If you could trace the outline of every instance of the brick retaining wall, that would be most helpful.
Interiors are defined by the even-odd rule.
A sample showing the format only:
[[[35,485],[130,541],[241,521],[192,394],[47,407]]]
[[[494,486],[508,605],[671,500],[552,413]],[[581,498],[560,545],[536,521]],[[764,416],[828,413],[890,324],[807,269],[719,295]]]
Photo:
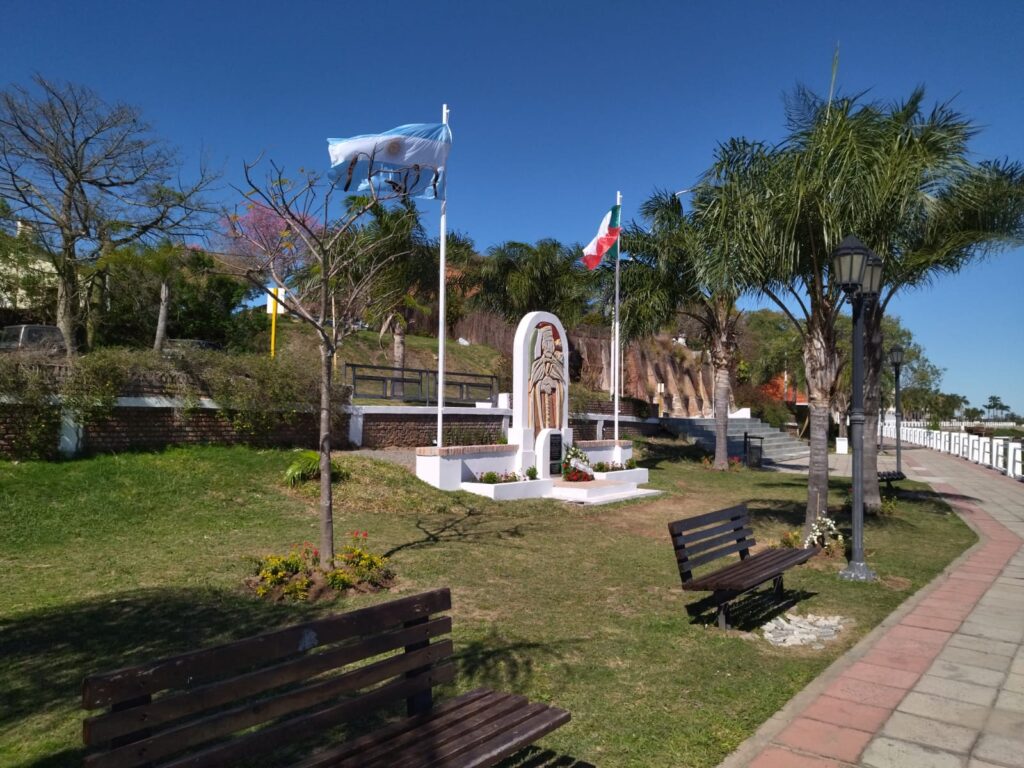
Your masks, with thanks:
[[[367,413],[363,417],[362,447],[369,448],[431,446],[436,438],[436,415],[431,413],[421,415]],[[445,445],[498,443],[502,437],[502,414],[478,415],[446,414],[443,423]]]

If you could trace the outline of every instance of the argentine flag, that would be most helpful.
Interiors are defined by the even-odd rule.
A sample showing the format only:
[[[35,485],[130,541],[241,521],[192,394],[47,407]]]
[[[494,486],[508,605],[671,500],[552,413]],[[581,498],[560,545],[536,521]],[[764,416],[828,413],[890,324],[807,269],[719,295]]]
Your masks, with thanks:
[[[451,146],[452,136],[449,125],[442,124],[413,124],[403,125],[377,135],[363,135],[345,139],[327,139],[332,171],[329,176],[345,191],[374,189],[384,193],[443,200],[445,196],[445,166]]]

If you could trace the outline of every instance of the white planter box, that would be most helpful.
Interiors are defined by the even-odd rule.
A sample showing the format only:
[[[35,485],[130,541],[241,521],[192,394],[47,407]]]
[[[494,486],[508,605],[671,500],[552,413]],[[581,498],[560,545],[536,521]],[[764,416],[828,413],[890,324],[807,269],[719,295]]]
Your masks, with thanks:
[[[594,472],[594,479],[643,484],[648,482],[648,468],[634,468],[604,472]]]
[[[496,500],[511,500],[535,498],[540,498],[551,492],[553,488],[553,480],[534,480],[497,483],[461,482],[461,490],[462,490]]]

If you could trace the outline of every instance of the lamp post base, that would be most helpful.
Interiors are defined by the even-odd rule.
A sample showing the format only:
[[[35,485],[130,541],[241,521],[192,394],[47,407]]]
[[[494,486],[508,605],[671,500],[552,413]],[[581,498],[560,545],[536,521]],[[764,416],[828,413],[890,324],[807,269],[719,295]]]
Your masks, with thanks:
[[[876,580],[877,576],[868,566],[865,562],[851,561],[845,569],[839,572],[839,578],[849,581],[862,581],[867,582]]]

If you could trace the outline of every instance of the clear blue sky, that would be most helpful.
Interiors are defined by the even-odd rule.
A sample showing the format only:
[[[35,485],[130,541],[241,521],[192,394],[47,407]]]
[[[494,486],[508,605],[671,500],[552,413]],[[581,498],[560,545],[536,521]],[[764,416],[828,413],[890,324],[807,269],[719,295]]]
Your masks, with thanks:
[[[50,2],[5,0],[0,65],[2,82],[26,82],[33,72],[87,84],[107,99],[137,104],[161,134],[194,161],[203,150],[226,174],[222,198],[229,203],[243,161],[263,153],[288,167],[327,165],[326,138],[384,130],[400,123],[439,121],[442,102],[450,104],[454,138],[449,177],[449,226],[470,234],[482,250],[505,239],[587,241],[620,189],[627,219],[654,188],[689,188],[709,162],[715,144],[736,135],[775,141],[783,132],[782,96],[799,82],[826,93],[834,45],[841,44],[839,86],[846,92],[865,90],[882,100],[904,98],[917,84],[925,84],[930,100],[949,100],[983,127],[972,147],[978,158],[1024,158],[1024,3],[1020,0],[934,0],[662,2],[320,2]],[[1024,250],[1017,249],[896,300],[890,306],[945,373],[942,389],[966,395],[976,406],[993,393],[1024,413],[1024,362],[1020,296],[1024,286]],[[427,218],[436,216],[436,203],[424,203]]]

